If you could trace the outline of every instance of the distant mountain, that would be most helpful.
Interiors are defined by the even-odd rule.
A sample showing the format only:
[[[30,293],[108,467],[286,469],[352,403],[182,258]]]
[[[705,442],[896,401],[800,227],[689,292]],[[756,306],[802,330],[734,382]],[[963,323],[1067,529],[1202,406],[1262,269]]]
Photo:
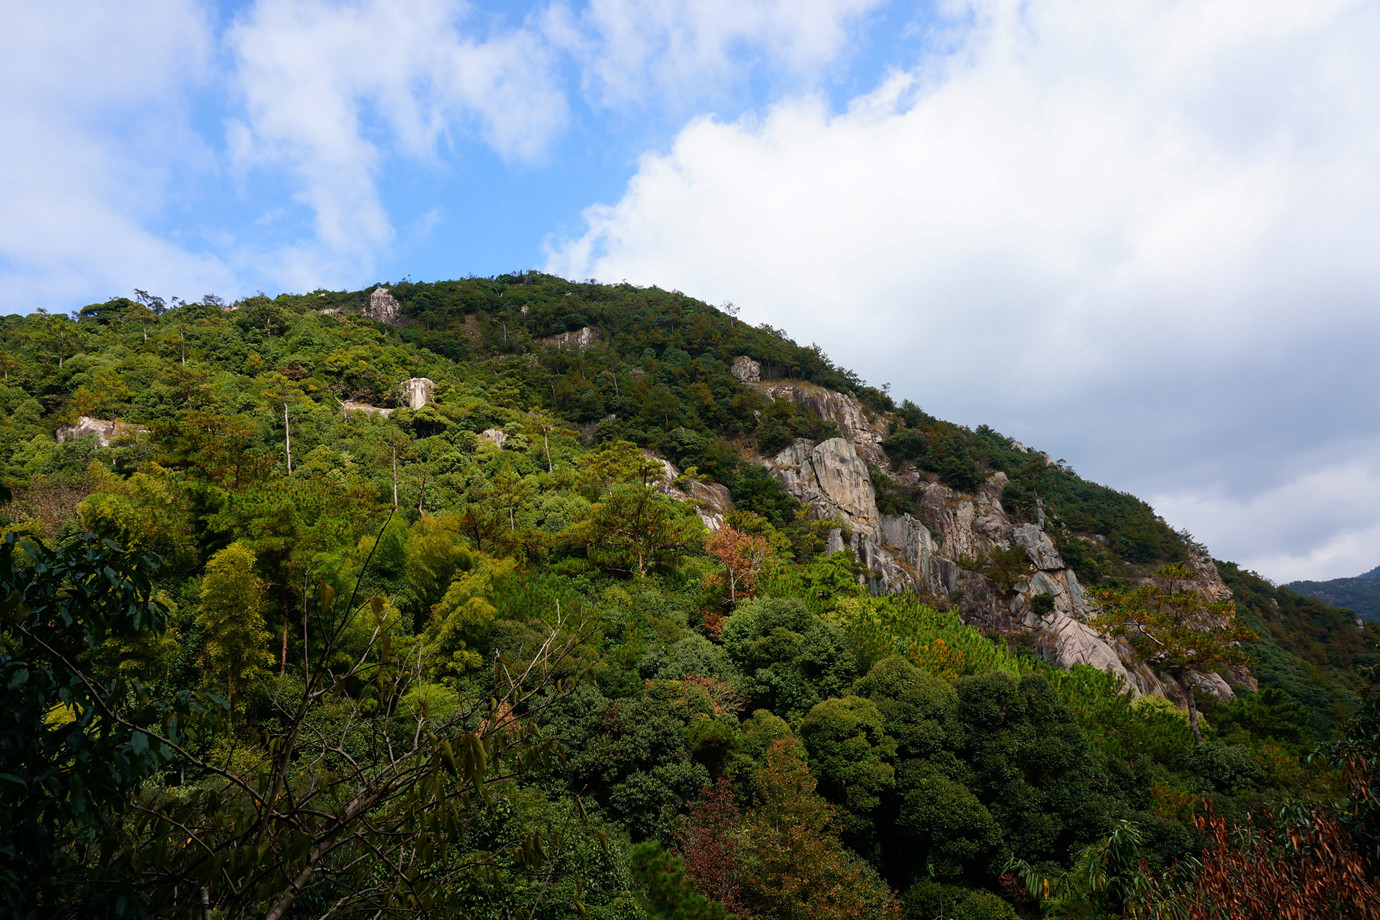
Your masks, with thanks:
[[[1332,605],[1351,609],[1362,619],[1380,622],[1380,566],[1356,577],[1342,578],[1325,581],[1296,581],[1285,586],[1299,594],[1316,598]]]

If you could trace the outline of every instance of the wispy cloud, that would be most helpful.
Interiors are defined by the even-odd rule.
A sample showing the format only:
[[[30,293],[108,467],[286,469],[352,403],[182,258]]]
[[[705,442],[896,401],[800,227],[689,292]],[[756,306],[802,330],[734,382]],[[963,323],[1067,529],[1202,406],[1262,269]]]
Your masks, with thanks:
[[[598,106],[619,106],[659,103],[682,104],[709,98],[754,71],[754,65],[765,62],[768,70],[812,78],[842,55],[848,46],[850,30],[866,13],[882,5],[886,0],[593,0],[581,8],[556,0],[541,17],[545,34],[581,64],[585,91]]]
[[[228,40],[237,61],[237,82],[244,96],[245,118],[233,128],[235,160],[242,169],[286,167],[295,178],[295,197],[313,213],[315,238],[292,249],[281,272],[287,282],[308,285],[324,277],[340,277],[344,265],[368,267],[393,239],[393,223],[377,187],[378,174],[392,156],[429,161],[469,133],[505,156],[528,160],[540,157],[567,121],[566,99],[554,73],[552,57],[538,36],[521,28],[483,35],[469,22],[465,5],[449,0],[430,0],[402,5],[376,0],[349,5],[321,0],[259,3],[229,31]]]

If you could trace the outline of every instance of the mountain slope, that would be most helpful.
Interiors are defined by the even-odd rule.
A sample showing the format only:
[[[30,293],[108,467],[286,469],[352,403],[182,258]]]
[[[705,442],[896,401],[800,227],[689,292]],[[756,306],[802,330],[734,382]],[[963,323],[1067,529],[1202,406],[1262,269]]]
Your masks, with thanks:
[[[1009,853],[1074,886],[1076,861],[1132,825],[1152,871],[1198,851],[1193,822],[1205,802],[1234,821],[1258,803],[1334,795],[1340,775],[1307,753],[1361,707],[1376,629],[1218,562],[1134,497],[1093,483],[993,430],[956,427],[869,386],[822,354],[677,293],[525,275],[196,304],[117,299],[67,316],[6,317],[0,324],[0,477],[15,488],[1,515],[0,577],[11,586],[0,631],[4,725],[0,770],[28,792],[0,799],[0,846],[35,874],[0,873],[0,886],[37,916],[104,911],[111,898],[171,915],[204,910],[261,915],[294,899],[319,913],[412,905],[423,914],[654,919],[678,903],[707,916],[784,917],[800,902],[839,906],[832,916],[929,916],[942,904],[1007,919],[1021,892],[999,874]],[[1249,646],[1262,693],[1245,672],[1200,680],[1207,743],[1196,748],[1186,715],[1153,692],[1184,693],[1093,629],[1098,590],[1137,585],[1169,561],[1198,603],[1232,596],[1261,637]],[[135,570],[117,604],[85,603]],[[61,784],[73,750],[83,751],[81,788]],[[1122,911],[1087,891],[1070,912]],[[164,745],[158,734],[187,724],[196,743]]]
[[[1350,609],[1362,619],[1380,623],[1380,567],[1356,577],[1334,579],[1327,581],[1294,581],[1285,586],[1301,595],[1312,597],[1334,606]]]

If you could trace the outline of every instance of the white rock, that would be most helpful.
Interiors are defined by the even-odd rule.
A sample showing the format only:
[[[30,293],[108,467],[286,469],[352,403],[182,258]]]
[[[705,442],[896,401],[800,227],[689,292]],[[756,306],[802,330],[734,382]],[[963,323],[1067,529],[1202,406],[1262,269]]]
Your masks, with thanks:
[[[746,356],[739,356],[734,359],[731,368],[732,375],[740,381],[746,383],[755,383],[760,381],[760,363]]]

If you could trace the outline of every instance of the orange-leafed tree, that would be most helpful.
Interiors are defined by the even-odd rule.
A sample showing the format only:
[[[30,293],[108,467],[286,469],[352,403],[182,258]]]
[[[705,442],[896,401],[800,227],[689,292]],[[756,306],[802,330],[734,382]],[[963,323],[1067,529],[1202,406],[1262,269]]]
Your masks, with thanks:
[[[730,526],[724,526],[718,533],[714,534],[707,546],[708,551],[725,565],[730,607],[736,605],[739,596],[751,597],[755,590],[757,577],[770,558],[770,547],[766,537],[737,530]]]
[[[1283,827],[1267,812],[1259,825],[1254,820],[1233,826],[1210,811],[1194,820],[1209,842],[1200,864],[1187,876],[1153,881],[1140,909],[1133,915],[1159,920],[1213,920],[1222,916],[1239,920],[1328,920],[1345,917],[1354,920],[1380,920],[1380,886],[1365,855],[1334,817],[1315,807],[1304,813],[1303,820]]]

